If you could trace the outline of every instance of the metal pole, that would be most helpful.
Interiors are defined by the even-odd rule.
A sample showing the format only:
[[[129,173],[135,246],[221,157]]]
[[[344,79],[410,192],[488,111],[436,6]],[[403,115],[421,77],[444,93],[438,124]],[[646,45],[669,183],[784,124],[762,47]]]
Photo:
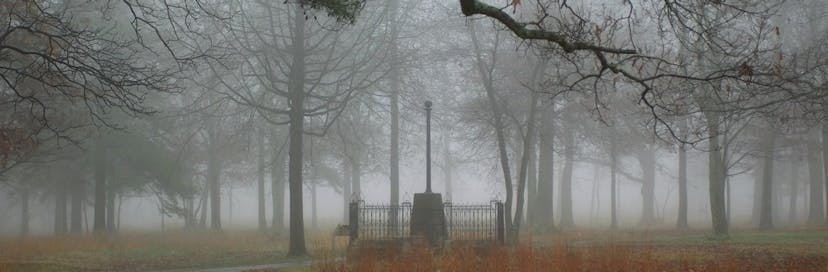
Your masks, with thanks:
[[[426,146],[427,150],[426,159],[426,193],[432,193],[431,186],[431,155],[430,132],[430,118],[432,103],[431,101],[425,101],[426,119],[427,126],[426,131],[427,141]]]

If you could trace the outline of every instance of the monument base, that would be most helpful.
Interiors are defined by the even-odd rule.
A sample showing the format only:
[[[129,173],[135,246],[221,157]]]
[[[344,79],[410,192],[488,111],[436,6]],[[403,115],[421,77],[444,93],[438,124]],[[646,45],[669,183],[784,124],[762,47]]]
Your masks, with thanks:
[[[418,193],[414,195],[412,211],[410,231],[413,238],[425,238],[432,246],[439,245],[447,238],[447,228],[441,194],[437,193]]]

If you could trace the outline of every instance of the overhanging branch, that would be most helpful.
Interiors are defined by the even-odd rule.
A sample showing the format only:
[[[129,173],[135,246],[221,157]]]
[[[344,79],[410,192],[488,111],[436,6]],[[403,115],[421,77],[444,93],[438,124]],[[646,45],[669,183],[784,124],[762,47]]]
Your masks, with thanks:
[[[557,44],[566,52],[572,52],[582,50],[587,50],[618,54],[637,54],[636,50],[632,49],[615,48],[599,46],[591,43],[569,40],[559,33],[538,29],[530,29],[524,24],[517,21],[505,12],[498,8],[481,2],[477,0],[460,0],[461,7],[462,11],[465,16],[470,16],[478,14],[493,18],[497,20],[503,24],[520,38],[530,40],[545,40]]]

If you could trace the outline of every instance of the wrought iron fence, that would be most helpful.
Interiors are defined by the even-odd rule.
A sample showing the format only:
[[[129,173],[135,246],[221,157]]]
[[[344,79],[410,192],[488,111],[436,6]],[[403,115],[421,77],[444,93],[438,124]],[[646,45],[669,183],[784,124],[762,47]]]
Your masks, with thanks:
[[[351,240],[368,240],[372,241],[391,240],[403,240],[410,237],[410,222],[412,207],[411,202],[405,202],[400,205],[380,205],[366,204],[361,201],[356,201],[351,203],[350,212]]]
[[[399,205],[369,205],[361,201],[355,201],[350,204],[349,219],[351,241],[383,241],[406,240],[410,238],[410,229],[412,209],[412,205],[409,201]],[[446,225],[447,239],[457,241],[469,241],[503,243],[505,237],[504,210],[502,202],[493,201],[487,205],[458,205],[448,202],[443,204]]]
[[[504,232],[503,204],[500,202],[493,201],[488,205],[456,205],[449,202],[443,204],[447,225],[448,239],[455,241],[467,241],[504,242]]]

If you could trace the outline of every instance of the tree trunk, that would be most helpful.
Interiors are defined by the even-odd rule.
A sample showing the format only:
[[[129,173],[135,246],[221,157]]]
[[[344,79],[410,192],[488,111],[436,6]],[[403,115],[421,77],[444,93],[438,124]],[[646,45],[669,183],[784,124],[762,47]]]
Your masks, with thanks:
[[[788,211],[788,225],[792,225],[796,223],[797,212],[798,192],[799,188],[798,187],[799,183],[797,179],[797,165],[795,161],[791,159],[790,164],[790,178],[789,182],[790,186],[790,191]]]
[[[493,92],[487,89],[487,93],[489,93],[489,100],[495,116],[495,126],[498,148],[498,152],[500,160],[500,165],[503,173],[506,196],[505,207],[504,206],[505,214],[505,222],[512,222],[513,187],[511,176],[511,171],[508,160],[508,154],[506,148],[506,142],[504,132],[503,133],[502,114],[496,104]]]
[[[351,171],[350,169],[351,177],[351,188],[352,192],[358,199],[362,199],[361,190],[361,164],[360,160],[356,159],[351,159]],[[356,154],[360,151],[355,151]]]
[[[533,208],[538,218],[536,221],[540,226],[549,230],[554,229],[554,193],[554,164],[553,160],[554,152],[554,101],[549,101],[549,105],[546,105],[541,122],[541,130],[539,143],[540,153],[538,159],[539,162],[538,199]]]
[[[185,226],[188,230],[192,230],[196,228],[197,224],[195,210],[194,204],[195,206],[194,196],[190,196],[185,200],[187,212],[187,217],[185,222]],[[122,200],[119,200],[119,215],[120,213],[120,209],[122,205]],[[120,228],[120,215],[119,217],[118,224]]]
[[[115,211],[116,213],[115,201],[117,193],[110,187],[107,194],[107,210],[106,212],[107,216],[106,220],[107,224],[107,231],[111,233],[116,233],[116,227],[115,222],[116,216]]]
[[[265,135],[264,130],[260,130],[258,137],[258,147],[257,170],[257,195],[258,227],[258,231],[264,232],[267,228],[266,216],[265,199],[265,151],[266,147],[264,139]]]
[[[82,211],[83,220],[84,228],[85,232],[88,233],[90,232],[89,220],[88,215],[88,209],[83,208]]]
[[[95,143],[94,164],[95,193],[94,198],[94,220],[93,231],[100,234],[106,230],[106,220],[105,216],[106,210],[106,173],[107,151],[103,141],[102,136],[99,136]]]
[[[642,216],[639,223],[641,225],[652,225],[655,221],[655,211],[654,207],[655,199],[654,189],[655,183],[655,153],[653,147],[646,147],[639,153],[639,160],[642,170],[643,175],[641,191],[642,195]]]
[[[754,182],[753,187],[753,207],[752,211],[751,224],[755,225],[759,225],[759,220],[762,208],[762,192],[763,176],[764,169],[762,168],[763,164],[763,160],[756,159],[756,164],[753,169]]]
[[[731,191],[730,178],[726,175],[724,179],[725,187],[725,194],[726,208],[725,215],[726,213],[726,218],[730,223],[731,219],[731,208],[732,200],[731,202],[732,196]]]
[[[726,129],[721,136],[722,162],[723,162],[722,167],[723,179],[725,190],[725,213],[726,219],[729,223],[731,219],[731,197],[730,180],[728,176],[728,172],[729,170],[727,166],[729,159],[729,150],[730,146],[729,141],[729,131]],[[727,128],[727,120],[725,120],[723,125]]]
[[[314,230],[318,230],[318,225],[317,194],[317,186],[316,182],[315,182],[311,184],[311,204],[312,212],[311,210],[312,216],[312,229]]]
[[[278,144],[282,142],[276,129],[274,128],[271,135],[272,161],[271,172],[272,223],[271,224],[274,231],[279,232],[283,231],[284,223],[285,171],[285,153]]]
[[[200,213],[199,226],[202,230],[207,228],[207,214],[208,210],[209,192],[209,182],[205,180],[205,186],[201,196],[200,206]]]
[[[305,64],[305,27],[304,8],[297,4],[294,8],[294,27],[292,43],[292,64],[290,69],[289,88],[289,137],[290,141],[289,152],[289,176],[290,230],[288,256],[303,256],[307,254],[305,243],[305,238],[303,216],[303,162],[304,102],[305,97],[304,88]]]
[[[772,216],[772,198],[773,160],[775,140],[775,133],[769,128],[764,137],[761,155],[763,155],[763,170],[761,208],[759,223],[759,229],[773,229]]]
[[[564,153],[565,161],[562,175],[560,199],[561,201],[560,205],[561,209],[561,220],[560,225],[563,227],[570,227],[574,226],[572,199],[572,178],[575,148],[574,139],[575,137],[573,129],[568,129],[564,136]]]
[[[529,115],[527,119],[527,129],[524,138],[523,148],[519,175],[522,184],[519,186],[520,198],[526,197],[527,185],[528,187],[528,201],[519,198],[519,209],[525,208],[526,212],[520,214],[521,218],[529,217],[529,221],[537,219],[531,213],[537,210],[533,206],[537,200],[537,176],[536,163],[537,157],[536,153],[537,143],[536,136],[539,95],[535,90],[541,84],[537,84],[540,78],[545,72],[546,65],[549,60],[545,58],[539,60],[535,65],[530,81],[531,100]],[[518,222],[516,229],[519,231],[520,224],[525,220]]]
[[[445,200],[450,202],[453,198],[452,185],[452,179],[453,163],[451,155],[450,141],[449,136],[449,131],[450,127],[446,126],[443,133],[444,155],[444,166],[443,170],[444,178],[444,186]]]
[[[536,135],[533,135],[532,147],[529,150],[529,157],[527,169],[527,197],[528,201],[526,205],[526,221],[530,227],[535,227],[537,220],[537,208],[536,210],[538,196],[537,185],[538,181],[537,160],[537,142]]]
[[[807,142],[807,146],[809,181],[809,207],[808,224],[817,224],[822,223],[824,219],[823,204],[824,199],[823,196],[823,172],[819,144],[819,135],[812,135]]]
[[[73,181],[74,184],[71,189],[70,226],[70,232],[74,234],[79,234],[83,233],[82,215],[83,203],[85,199],[85,187],[83,183],[83,179],[78,178]]]
[[[208,133],[209,137],[208,144],[207,180],[209,185],[210,199],[210,228],[214,230],[220,230],[221,226],[220,185],[220,163],[218,147],[219,143],[217,128],[215,126],[215,120],[210,120],[208,126]]]
[[[780,181],[775,181],[778,179],[774,178],[775,183],[772,180],[771,189],[771,215],[772,221],[782,219],[785,210],[782,207],[783,202],[782,200],[783,196],[783,192],[782,187],[784,184]],[[778,173],[774,175],[779,175]],[[774,227],[776,226],[774,222]],[[776,162],[773,163],[776,164]]]
[[[525,192],[526,188],[527,176],[530,172],[528,172],[531,154],[534,150],[535,120],[537,108],[537,93],[533,92],[530,104],[529,116],[527,120],[527,129],[526,134],[523,139],[523,146],[518,179],[518,187],[515,217],[512,226],[512,234],[511,241],[518,241],[520,228],[523,218]]]
[[[714,89],[707,87],[703,87],[692,92],[692,96],[695,103],[700,108],[706,122],[706,131],[708,134],[708,145],[709,149],[708,154],[708,191],[713,231],[714,236],[724,237],[728,236],[729,226],[725,209],[725,199],[724,176],[725,178],[724,160],[720,143],[720,130],[722,121],[719,96]],[[700,51],[695,53],[695,65],[698,70],[704,71],[707,68],[705,52]],[[686,47],[681,47],[679,54],[684,56],[681,58],[689,57]],[[697,39],[696,45],[703,46],[701,43],[702,39]],[[701,13],[702,18],[707,16],[705,9]],[[682,35],[687,35],[687,33],[682,33]]]
[[[704,112],[708,124],[707,130],[710,137],[708,140],[709,146],[708,158],[709,176],[709,197],[713,229],[714,235],[719,236],[728,236],[728,224],[725,210],[724,181],[724,176],[723,161],[719,139],[719,126],[720,119],[717,113],[712,111]]]
[[[686,147],[684,143],[679,143],[678,152],[678,167],[679,207],[677,223],[677,229],[681,230],[685,230],[689,228],[687,219],[688,215],[688,199],[687,176],[687,162]]]
[[[616,176],[617,166],[617,156],[618,158],[617,150],[616,135],[614,129],[610,140],[610,174],[611,184],[610,188],[611,194],[611,203],[610,207],[611,211],[611,219],[610,228],[614,230],[618,228],[617,217],[617,192],[617,180]]]
[[[823,171],[824,175],[823,176],[824,184],[823,188],[825,191],[825,196],[826,198],[824,202],[826,206],[825,212],[828,213],[828,126],[823,125],[821,130],[822,142],[822,151]],[[826,220],[825,224],[828,225],[828,220]],[[825,217],[828,219],[828,216]]]
[[[68,230],[67,225],[67,186],[65,181],[58,181],[56,185],[55,201],[54,224],[54,233],[57,235],[65,234]]]
[[[193,230],[193,212],[191,199],[185,196],[182,196],[181,199],[184,211],[184,230]],[[118,213],[120,214],[121,203],[121,199],[119,199],[118,208],[119,209]],[[120,229],[120,215],[117,220],[116,224]]]
[[[470,35],[472,39],[475,51],[476,64],[479,73],[483,80],[488,102],[493,114],[493,124],[496,135],[500,165],[503,174],[506,197],[504,208],[504,221],[511,224],[512,220],[513,190],[513,185],[506,147],[506,141],[504,132],[503,115],[502,111],[497,102],[491,73],[494,62],[489,68],[489,73],[482,57],[482,52],[474,28],[474,24],[470,23]]]
[[[599,188],[600,178],[600,164],[595,163],[597,164],[593,164],[594,170],[594,176],[591,193],[590,206],[590,224],[594,224],[595,220],[598,216],[600,208]]]
[[[115,230],[116,232],[120,230],[122,214],[123,194],[118,194],[117,200],[116,217],[116,221]]]
[[[230,226],[232,225],[233,205],[234,201],[233,200],[233,183],[229,183],[227,187],[228,213],[226,226]]]
[[[29,204],[30,192],[29,188],[24,186],[20,191],[21,199],[21,216],[20,223],[21,221],[20,230],[20,236],[26,236],[29,234],[30,228],[29,229],[30,213]]]

